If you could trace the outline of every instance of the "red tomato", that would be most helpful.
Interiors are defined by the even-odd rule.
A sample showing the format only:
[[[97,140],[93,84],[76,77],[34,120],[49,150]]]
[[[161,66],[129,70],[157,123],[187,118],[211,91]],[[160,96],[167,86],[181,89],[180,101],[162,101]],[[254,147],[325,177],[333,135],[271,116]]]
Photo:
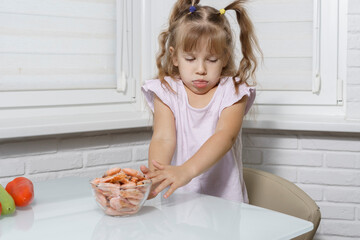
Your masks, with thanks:
[[[28,179],[24,177],[18,177],[8,183],[5,189],[13,198],[16,206],[21,207],[23,207],[29,205],[32,201],[34,197],[33,183]]]
[[[0,204],[0,215],[1,217],[2,208],[1,201]]]

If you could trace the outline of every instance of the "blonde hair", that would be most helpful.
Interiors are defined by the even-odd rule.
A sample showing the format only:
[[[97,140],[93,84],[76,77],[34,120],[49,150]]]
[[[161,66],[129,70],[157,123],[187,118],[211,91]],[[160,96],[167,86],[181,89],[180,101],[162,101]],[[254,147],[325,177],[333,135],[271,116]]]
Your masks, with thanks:
[[[158,70],[158,78],[168,89],[172,90],[170,86],[165,80],[165,76],[169,76],[174,79],[179,75],[179,71],[177,67],[173,65],[172,59],[174,54],[180,49],[186,52],[189,52],[197,48],[204,37],[208,40],[208,46],[210,51],[215,54],[221,56],[222,60],[227,63],[222,70],[221,76],[232,76],[237,91],[237,86],[243,83],[247,83],[247,79],[251,78],[255,86],[255,73],[257,66],[257,60],[254,51],[259,52],[262,56],[262,53],[255,35],[253,25],[243,5],[247,0],[236,0],[224,8],[226,10],[235,10],[236,16],[240,29],[240,38],[242,58],[237,68],[235,62],[234,50],[235,46],[230,25],[225,15],[220,14],[220,11],[212,7],[199,5],[200,0],[178,0],[175,4],[170,15],[168,28],[159,34],[159,42],[160,48],[157,57],[156,62]],[[190,13],[189,8],[195,5],[196,11]],[[174,48],[173,52],[170,51],[170,47]],[[237,77],[240,81],[235,81]]]

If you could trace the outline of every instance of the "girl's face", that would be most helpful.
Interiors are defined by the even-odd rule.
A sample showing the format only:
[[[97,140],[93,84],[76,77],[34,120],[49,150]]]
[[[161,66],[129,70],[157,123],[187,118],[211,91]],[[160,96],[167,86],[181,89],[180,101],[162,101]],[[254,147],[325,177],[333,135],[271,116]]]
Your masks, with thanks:
[[[173,58],[173,64],[178,67],[181,79],[187,88],[191,90],[194,94],[204,94],[217,85],[220,80],[222,70],[224,66],[224,62],[221,60],[221,56],[214,55],[209,52],[207,46],[207,41],[201,40],[199,46],[203,46],[197,49],[197,50],[189,52],[185,52],[182,50],[177,51]],[[174,49],[170,47],[170,51],[174,52]]]

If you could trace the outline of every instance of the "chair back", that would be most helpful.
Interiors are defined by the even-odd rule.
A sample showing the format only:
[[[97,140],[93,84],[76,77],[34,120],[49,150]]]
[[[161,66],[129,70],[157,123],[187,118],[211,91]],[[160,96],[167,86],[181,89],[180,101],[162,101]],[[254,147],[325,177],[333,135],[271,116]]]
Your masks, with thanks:
[[[244,179],[248,194],[250,204],[261,207],[280,212],[312,222],[314,226],[312,231],[297,237],[295,240],[312,240],[318,228],[321,218],[320,210],[314,200],[310,198],[307,194],[293,183],[283,178],[267,172],[255,169],[247,168],[243,168]]]

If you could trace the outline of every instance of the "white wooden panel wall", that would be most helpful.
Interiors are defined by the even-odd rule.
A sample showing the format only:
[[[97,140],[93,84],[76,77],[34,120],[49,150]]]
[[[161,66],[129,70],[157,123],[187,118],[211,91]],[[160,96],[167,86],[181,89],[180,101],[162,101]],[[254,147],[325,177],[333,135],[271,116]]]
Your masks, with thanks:
[[[39,0],[2,0],[0,11],[0,90],[35,90],[68,89],[107,89],[116,87],[115,72],[115,47],[116,21],[115,0],[91,0],[87,1]]]

